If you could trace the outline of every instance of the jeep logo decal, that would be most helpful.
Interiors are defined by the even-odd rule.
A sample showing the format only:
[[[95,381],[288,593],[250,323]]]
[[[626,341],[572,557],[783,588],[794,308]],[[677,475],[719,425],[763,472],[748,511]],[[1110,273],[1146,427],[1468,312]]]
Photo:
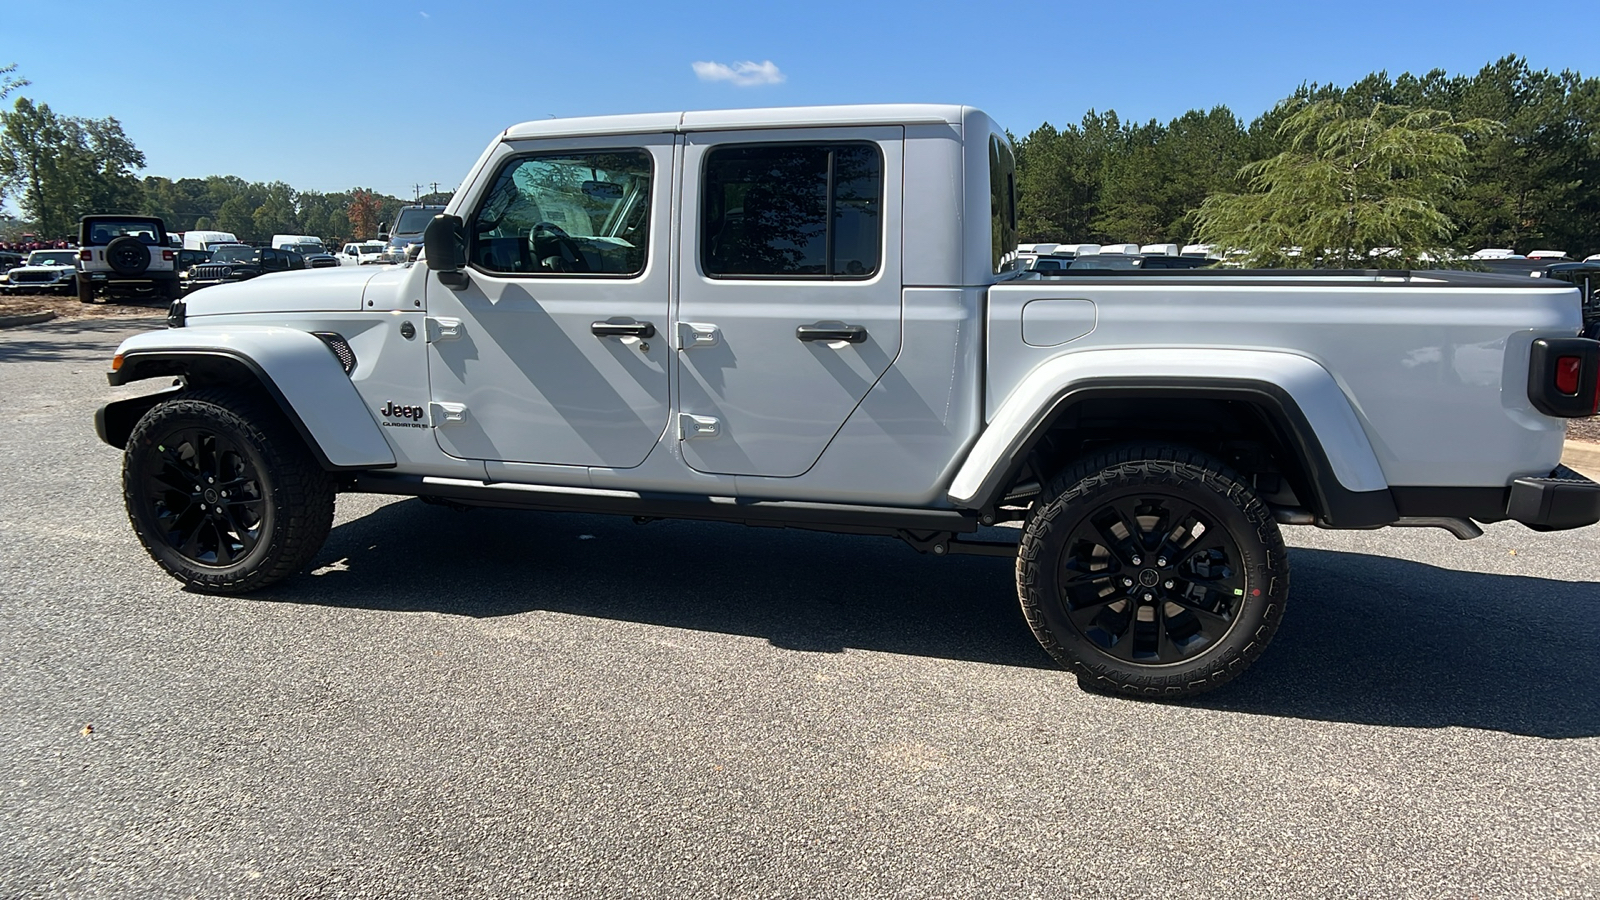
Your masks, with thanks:
[[[383,417],[419,420],[426,414],[426,408],[421,406],[399,405],[390,400],[379,412]]]

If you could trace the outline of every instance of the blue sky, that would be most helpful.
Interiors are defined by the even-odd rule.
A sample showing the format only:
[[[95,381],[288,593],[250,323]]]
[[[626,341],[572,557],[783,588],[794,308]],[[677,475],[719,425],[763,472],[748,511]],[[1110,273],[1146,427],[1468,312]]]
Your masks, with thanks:
[[[340,190],[359,185],[406,197],[417,182],[454,187],[495,132],[515,122],[548,117],[682,109],[867,102],[951,102],[979,105],[1020,136],[1044,122],[1074,123],[1089,109],[1114,109],[1126,119],[1166,118],[1223,103],[1249,120],[1304,81],[1348,83],[1374,70],[1472,72],[1504,54],[1523,54],[1534,67],[1600,75],[1593,3],[1244,2],[1138,3],[897,2],[671,3],[601,2],[372,2],[360,4],[165,4],[166,16],[99,1],[61,6],[8,0],[0,4],[0,65],[13,61],[33,84],[21,93],[70,116],[116,116],[147,159],[146,173],[173,177],[233,174],[251,180],[283,180],[300,189]],[[724,77],[753,62],[744,87]]]

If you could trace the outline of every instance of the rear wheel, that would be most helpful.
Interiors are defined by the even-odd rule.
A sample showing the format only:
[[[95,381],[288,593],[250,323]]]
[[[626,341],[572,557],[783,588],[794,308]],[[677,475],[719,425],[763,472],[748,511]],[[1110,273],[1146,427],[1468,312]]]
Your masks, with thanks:
[[[86,278],[80,277],[76,279],[76,292],[79,300],[83,303],[91,303],[95,302],[95,291],[92,282]]]
[[[206,592],[235,594],[262,588],[303,569],[320,548],[330,530],[334,506],[334,486],[276,410],[246,393],[215,389],[194,391],[154,407],[134,426],[123,461],[125,501],[133,528],[148,552],[161,567],[187,585]]]
[[[1237,475],[1213,457],[1183,448],[1159,445],[1120,448],[1085,460],[1054,479],[1028,517],[1016,564],[1019,598],[1028,622],[1042,646],[1090,687],[1128,695],[1179,698],[1203,693],[1234,678],[1261,654],[1281,621],[1288,585],[1287,554],[1278,528],[1269,510]]]

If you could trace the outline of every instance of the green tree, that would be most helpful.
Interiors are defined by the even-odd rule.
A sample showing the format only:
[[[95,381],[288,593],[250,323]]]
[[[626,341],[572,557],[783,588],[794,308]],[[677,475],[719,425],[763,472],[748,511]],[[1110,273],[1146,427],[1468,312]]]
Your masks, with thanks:
[[[1251,265],[1299,267],[1414,266],[1428,259],[1451,255],[1449,244],[1455,225],[1439,208],[1439,200],[1461,185],[1467,149],[1462,134],[1486,133],[1497,126],[1484,119],[1458,122],[1446,111],[1373,104],[1369,113],[1353,112],[1343,101],[1328,99],[1305,104],[1285,117],[1276,134],[1285,147],[1278,155],[1243,166],[1238,176],[1250,189],[1244,193],[1216,193],[1208,196],[1195,215],[1197,239],[1227,251],[1244,251]]]
[[[136,212],[142,204],[142,189],[132,171],[145,165],[143,154],[129,141],[116,118],[84,119],[57,115],[48,105],[19,97],[12,110],[0,114],[0,186],[18,193],[23,210],[33,219],[40,235],[62,237],[75,234],[77,219],[91,212]]]
[[[230,233],[242,240],[260,240],[260,234],[255,226],[254,212],[256,207],[245,193],[238,193],[224,201],[218,210],[215,220],[218,230]]]
[[[271,183],[265,186],[265,195],[261,203],[252,214],[254,226],[257,232],[264,235],[298,233],[300,228],[295,191],[287,184],[281,181]]]
[[[15,90],[27,86],[32,82],[15,74],[18,68],[16,62],[5,66],[0,66],[0,100],[2,100]]]

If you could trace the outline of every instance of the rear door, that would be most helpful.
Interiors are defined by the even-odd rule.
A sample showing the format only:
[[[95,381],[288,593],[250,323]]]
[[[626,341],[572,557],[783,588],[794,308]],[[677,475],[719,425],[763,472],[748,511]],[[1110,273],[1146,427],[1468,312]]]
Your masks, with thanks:
[[[786,477],[804,474],[898,353],[901,337],[900,211],[903,132],[902,127],[692,133],[686,138],[681,209],[679,308],[679,438],[684,459],[695,469],[710,473]]]
[[[673,134],[529,142],[526,150],[501,160],[477,209],[463,210],[468,241],[469,286],[455,291],[430,276],[427,289],[429,374],[435,432],[442,450],[456,457],[497,461],[625,468],[640,464],[658,442],[668,423],[670,193],[675,140]]]

